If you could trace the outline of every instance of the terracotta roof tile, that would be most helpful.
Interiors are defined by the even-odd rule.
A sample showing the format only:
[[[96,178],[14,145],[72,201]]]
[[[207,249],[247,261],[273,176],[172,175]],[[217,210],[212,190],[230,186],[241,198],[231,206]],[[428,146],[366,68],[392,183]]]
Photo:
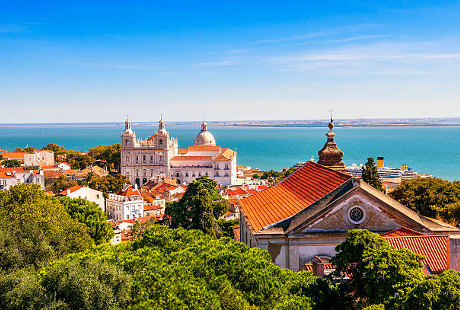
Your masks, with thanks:
[[[69,189],[71,194],[72,193],[82,188],[83,188],[83,186],[77,185],[73,186],[69,188],[68,191]],[[64,190],[60,192],[59,195],[67,195],[67,190],[66,190]]]
[[[219,146],[210,146],[202,145],[200,146],[189,146],[188,149],[189,153],[191,151],[221,151],[221,147]]]
[[[402,227],[395,230],[394,230],[381,234],[381,236],[386,237],[391,237],[410,236],[417,236],[424,235],[424,234],[405,227]]]
[[[228,189],[227,192],[229,194],[233,196],[244,195],[248,194],[244,190],[240,188],[236,188],[235,190]]]
[[[61,172],[53,170],[47,170],[43,172],[46,179],[47,178],[58,178],[62,175],[65,175],[61,173]]]
[[[140,196],[142,197],[139,191],[135,189],[134,190],[132,186],[128,186],[126,189],[118,191],[116,194],[116,195],[125,196],[131,196],[135,195],[136,196]]]
[[[28,153],[22,152],[5,152],[1,154],[4,157],[2,158],[13,159],[24,160],[24,155]]]
[[[172,158],[171,157],[170,161],[212,161],[212,157],[210,156],[176,156]]]
[[[232,227],[233,233],[234,233],[234,237],[235,241],[240,241],[240,232],[239,225],[236,225]]]
[[[297,213],[339,186],[351,178],[351,176],[330,169],[311,161],[310,161],[279,183],[262,191],[240,200],[240,203],[246,217],[253,230],[258,231],[269,225],[276,223]]]
[[[417,236],[395,237],[385,237],[389,244],[397,249],[405,248],[417,254],[421,254],[427,257],[421,262],[430,269],[433,274],[439,274],[449,268],[449,235],[429,235],[425,236]]]
[[[0,166],[0,177],[13,177],[13,172],[23,173],[28,172],[29,172],[28,170],[24,170],[24,168],[22,167],[7,167],[1,168]]]

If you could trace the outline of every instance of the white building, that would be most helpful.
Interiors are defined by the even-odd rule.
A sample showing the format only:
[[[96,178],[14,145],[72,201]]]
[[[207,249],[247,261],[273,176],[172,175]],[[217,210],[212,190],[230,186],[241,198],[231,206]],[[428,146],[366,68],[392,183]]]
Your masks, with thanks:
[[[78,198],[85,199],[92,202],[96,203],[101,209],[101,210],[105,212],[105,199],[102,192],[91,188],[78,185],[77,185],[70,188],[59,193],[59,195],[64,196],[66,196],[70,198]]]
[[[133,188],[130,184],[118,192],[114,194],[110,194],[107,200],[107,204],[106,211],[108,218],[117,221],[124,220],[128,220],[135,219],[139,217],[142,217],[144,212],[143,208],[144,202],[140,192],[137,188]]]
[[[34,153],[30,154],[24,154],[24,164],[26,167],[31,166],[51,166],[55,164],[54,156],[54,152],[47,150],[41,150],[39,151],[34,151]]]
[[[46,188],[45,187],[45,179],[43,171],[31,170],[26,170],[22,167],[13,167],[9,168],[0,168],[0,190],[8,190],[12,186],[24,183],[39,184],[42,189]]]
[[[237,175],[236,168],[236,151],[218,146],[213,136],[208,130],[207,122],[203,122],[201,130],[196,137],[194,145],[183,149],[178,149],[178,140],[169,136],[169,134],[165,129],[164,121],[161,119],[159,123],[159,128],[157,132],[149,138],[145,140],[137,139],[135,134],[132,130],[128,119],[125,123],[125,130],[121,136],[121,173],[129,178],[132,184],[136,184],[139,186],[161,175],[176,179],[180,182],[190,183],[201,176],[207,176],[221,185],[227,185],[236,184],[236,179]]]

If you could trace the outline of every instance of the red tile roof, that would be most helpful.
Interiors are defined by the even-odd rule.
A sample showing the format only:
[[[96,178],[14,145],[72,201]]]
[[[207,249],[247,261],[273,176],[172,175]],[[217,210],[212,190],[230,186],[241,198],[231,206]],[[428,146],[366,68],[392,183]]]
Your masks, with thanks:
[[[61,173],[61,172],[53,170],[47,170],[43,172],[46,179],[47,178],[58,178],[62,175],[65,175]]]
[[[82,188],[83,188],[83,186],[77,185],[73,186],[69,188],[68,191],[69,189],[71,194],[72,193]],[[59,195],[67,195],[67,190],[66,190],[64,190],[60,192]]]
[[[204,145],[200,146],[189,146],[188,149],[189,153],[191,151],[219,151],[219,153],[221,149],[220,146],[207,146]]]
[[[0,155],[4,156],[2,157],[8,159],[13,159],[24,160],[24,155],[28,153],[22,152],[5,152]]]
[[[172,158],[171,157],[170,161],[208,161],[206,160],[212,161],[212,157],[210,156],[176,156]]]
[[[307,163],[282,181],[275,185],[269,188],[245,198],[241,199],[240,203],[246,217],[253,230],[258,231],[267,226],[276,223],[293,215],[304,209],[317,200],[321,198],[351,178],[351,176],[330,169],[309,160]]]
[[[125,196],[131,196],[135,195],[137,196],[141,196],[140,192],[137,190],[133,189],[133,187],[132,186],[128,186],[125,190],[121,190],[116,193],[116,195]]]
[[[13,172],[24,173],[24,172],[28,172],[28,170],[24,170],[24,168],[22,167],[7,167],[3,168],[0,168],[0,177],[4,178],[7,177],[13,177]]]
[[[235,190],[228,189],[227,192],[229,194],[233,196],[244,195],[248,194],[244,191],[244,190],[240,188],[236,188]]]
[[[332,264],[328,263],[324,263],[324,267],[325,271],[327,269],[334,269],[335,271],[336,266]],[[312,271],[313,273],[313,266],[315,265],[311,264],[305,264],[305,270],[308,271]]]
[[[405,227],[401,227],[401,228],[394,230],[381,234],[381,236],[386,237],[391,237],[410,236],[417,236],[424,235],[424,234]]]
[[[385,237],[389,244],[397,249],[405,248],[417,254],[425,255],[427,257],[421,262],[430,269],[433,274],[439,274],[449,268],[449,235],[427,235],[425,236],[417,236],[395,237]]]

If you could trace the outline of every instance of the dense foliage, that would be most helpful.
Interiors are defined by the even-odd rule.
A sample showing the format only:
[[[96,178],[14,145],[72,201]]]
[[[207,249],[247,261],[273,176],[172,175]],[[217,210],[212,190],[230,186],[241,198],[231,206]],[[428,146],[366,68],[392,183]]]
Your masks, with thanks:
[[[13,159],[6,159],[1,162],[1,165],[8,168],[11,167],[19,167],[21,166],[21,162],[19,160]]]
[[[431,217],[437,217],[450,223],[457,224],[460,222],[460,183],[457,181],[452,182],[437,178],[419,178],[411,180],[404,180],[396,190],[390,193],[390,196],[404,205],[423,215]]]
[[[78,261],[74,260],[51,265],[47,268],[37,273],[32,269],[20,269],[8,274],[0,274],[0,309],[65,309],[116,310],[126,307],[130,299],[131,279],[117,267],[103,262],[91,261]]]
[[[192,183],[188,184],[187,189],[180,201],[176,201],[168,204],[165,213],[170,222],[170,227],[174,228],[181,227],[188,229],[197,229],[214,236],[219,236],[221,232],[216,220],[223,215],[227,211],[228,207],[225,201],[216,189],[217,184],[214,180],[210,179],[206,176],[202,176]]]
[[[374,158],[370,157],[369,157],[365,165],[362,169],[362,177],[363,181],[372,186],[378,190],[382,191],[383,189],[382,185],[374,160]]]
[[[120,144],[114,144],[112,145],[98,146],[90,149],[88,155],[96,159],[97,160],[102,160],[106,161],[109,168],[118,171],[120,168],[121,155],[120,148]]]
[[[383,302],[391,302],[396,293],[407,292],[416,284],[422,281],[423,277],[421,260],[422,256],[413,253],[406,249],[397,250],[389,245],[387,241],[379,235],[365,230],[352,230],[349,234],[346,240],[335,248],[337,253],[330,262],[336,265],[336,269],[334,273],[334,277],[342,277],[345,275],[351,279],[340,284],[342,291],[350,295],[351,299],[355,301],[355,306],[359,308]]]
[[[217,219],[217,223],[219,227],[221,232],[221,236],[233,238],[234,236],[233,228],[234,226],[239,224],[239,220],[236,219],[234,220],[219,219],[218,221]]]
[[[83,199],[64,197],[58,197],[57,199],[64,207],[67,213],[74,219],[84,224],[88,227],[88,232],[96,244],[101,244],[109,241],[114,235],[112,226],[107,221],[107,216],[96,203]]]
[[[113,176],[109,175],[103,177],[97,178],[92,178],[88,183],[87,181],[87,186],[96,190],[102,191],[107,198],[109,193],[114,193],[122,189],[125,184],[130,184],[130,181],[124,175],[118,174]]]
[[[81,251],[90,248],[93,243],[86,226],[71,218],[60,202],[46,196],[44,191],[40,189],[39,185],[27,184],[12,186],[9,191],[0,191],[0,270],[7,270],[28,266],[41,267],[58,258],[68,253]]]
[[[271,183],[275,183],[281,180],[282,178],[281,174],[277,171],[275,171],[272,169],[268,171],[265,171],[260,178],[263,179],[264,179]]]
[[[53,183],[52,184],[52,189],[55,194],[56,192],[56,194],[68,189],[69,188],[74,186],[77,185],[77,182],[72,179],[66,178],[64,175],[60,175],[57,180]]]

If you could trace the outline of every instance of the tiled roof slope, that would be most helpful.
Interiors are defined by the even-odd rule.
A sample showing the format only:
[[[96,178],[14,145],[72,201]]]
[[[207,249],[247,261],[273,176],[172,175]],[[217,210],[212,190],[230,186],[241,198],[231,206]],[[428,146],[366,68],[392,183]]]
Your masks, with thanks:
[[[83,186],[77,185],[74,186],[67,189],[71,192],[69,193],[72,193],[82,188],[83,188]],[[64,190],[60,192],[59,195],[67,195],[67,190]]]
[[[396,237],[387,237],[385,238],[391,246],[395,247],[396,249],[405,248],[417,254],[421,254],[427,257],[421,262],[425,265],[428,266],[433,274],[441,274],[444,270],[449,269],[449,235],[428,235],[426,236],[418,236]]]
[[[297,213],[336,188],[351,178],[351,176],[330,169],[309,160],[306,164],[279,183],[269,188],[245,198],[240,201],[244,214],[248,221],[254,231],[258,231],[267,226],[276,223]]]
[[[417,236],[424,235],[424,234],[405,227],[402,227],[397,229],[381,234],[381,236],[386,237],[391,237],[410,236]]]

